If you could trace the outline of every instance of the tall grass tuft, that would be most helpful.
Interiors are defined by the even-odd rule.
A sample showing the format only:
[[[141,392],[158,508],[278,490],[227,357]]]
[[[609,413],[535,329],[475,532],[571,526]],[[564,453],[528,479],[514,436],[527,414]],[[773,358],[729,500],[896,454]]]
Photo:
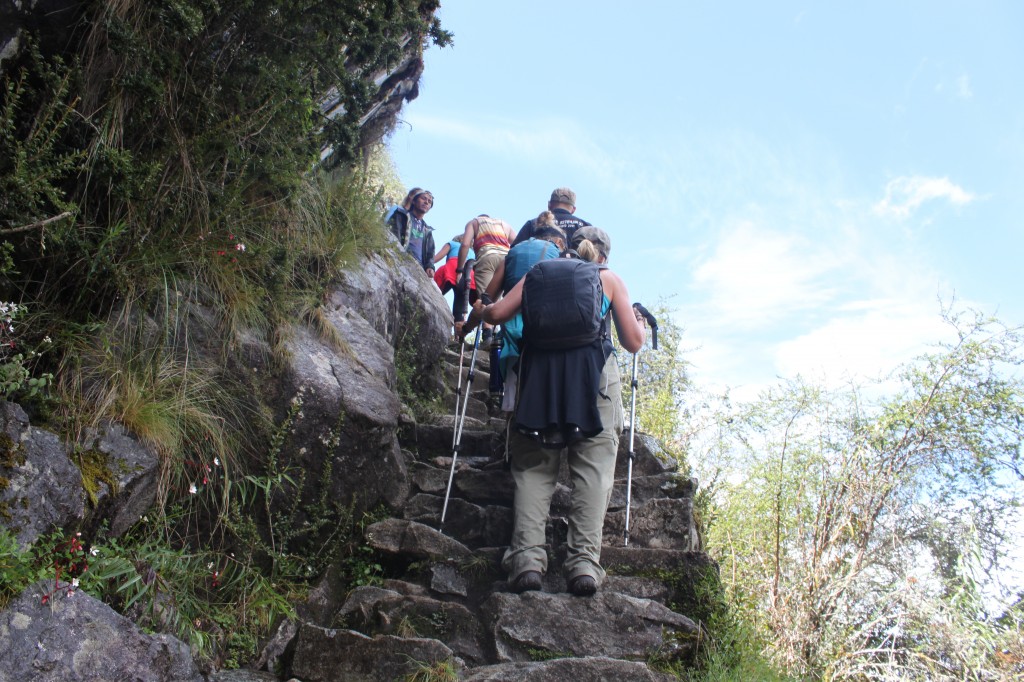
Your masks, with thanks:
[[[163,509],[173,497],[183,494],[219,462],[226,474],[235,471],[248,431],[258,428],[258,416],[218,365],[181,338],[187,336],[188,322],[169,313],[162,321],[142,314],[136,306],[128,306],[94,333],[73,340],[74,351],[66,353],[57,384],[66,423],[77,434],[108,419],[121,423],[161,455],[158,504]]]

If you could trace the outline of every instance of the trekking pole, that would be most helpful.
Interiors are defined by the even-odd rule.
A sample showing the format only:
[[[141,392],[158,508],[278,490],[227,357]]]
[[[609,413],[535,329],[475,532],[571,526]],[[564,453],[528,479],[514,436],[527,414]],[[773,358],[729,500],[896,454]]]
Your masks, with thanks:
[[[624,534],[624,546],[628,546],[629,540],[630,515],[631,507],[631,490],[633,463],[635,458],[634,444],[636,413],[636,402],[638,386],[638,352],[633,354],[632,365],[631,396],[630,425],[629,443],[627,465],[627,501]],[[657,350],[657,331],[658,327],[656,318],[640,303],[634,303],[633,308],[643,316],[652,329],[652,350]]]
[[[474,259],[469,259],[465,264],[461,278],[456,284],[456,300],[453,304],[453,315],[456,319],[466,316],[466,300],[468,293],[470,274],[474,263]],[[465,345],[460,338],[459,343],[459,366],[457,379],[456,400],[454,418],[457,424],[462,396],[462,373],[464,365]],[[456,429],[453,429],[452,447],[454,448],[456,443]]]
[[[461,445],[461,438],[469,396],[475,376],[475,363],[482,334],[482,319],[481,325],[476,331],[465,387],[466,391],[465,398],[460,400],[460,410],[456,417],[452,453],[452,462],[448,481],[438,530],[442,531],[453,482],[458,453]]]
[[[462,397],[461,393],[462,387],[462,373],[464,365],[464,351],[465,345],[460,338],[459,366],[458,371],[456,394],[456,400],[453,424],[457,424],[461,401]],[[456,442],[456,437],[457,429],[453,428],[453,433],[452,446],[454,449]]]

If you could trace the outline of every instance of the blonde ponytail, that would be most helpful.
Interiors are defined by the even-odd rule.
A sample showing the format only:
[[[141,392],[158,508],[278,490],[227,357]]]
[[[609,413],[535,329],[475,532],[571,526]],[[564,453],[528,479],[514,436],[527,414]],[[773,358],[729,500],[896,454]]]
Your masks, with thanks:
[[[601,255],[597,247],[589,239],[582,239],[575,245],[575,249],[578,255],[584,260],[591,262],[598,262],[601,256]]]

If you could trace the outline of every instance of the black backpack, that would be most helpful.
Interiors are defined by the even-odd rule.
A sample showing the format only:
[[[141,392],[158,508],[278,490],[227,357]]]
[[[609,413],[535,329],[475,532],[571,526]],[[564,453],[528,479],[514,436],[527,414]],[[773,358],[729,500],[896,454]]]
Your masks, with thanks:
[[[560,258],[538,262],[525,275],[522,297],[523,338],[524,344],[540,349],[570,349],[587,345],[608,334],[602,310],[604,296],[600,273],[605,266],[574,258]]]

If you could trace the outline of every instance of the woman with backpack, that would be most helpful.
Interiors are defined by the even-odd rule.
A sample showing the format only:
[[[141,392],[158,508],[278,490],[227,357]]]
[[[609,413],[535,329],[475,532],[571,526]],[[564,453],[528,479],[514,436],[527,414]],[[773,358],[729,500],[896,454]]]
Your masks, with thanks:
[[[614,321],[620,343],[631,354],[641,349],[647,332],[632,307],[624,281],[606,266],[611,241],[603,230],[590,226],[578,229],[571,244],[577,253],[596,262],[559,264],[563,259],[540,262],[498,302],[485,306],[479,301],[473,308],[484,321],[501,324],[522,311],[524,318],[524,343],[514,428],[510,428],[509,446],[512,474],[516,484],[514,529],[510,544],[502,560],[514,592],[540,590],[547,565],[545,529],[558,474],[561,448],[566,448],[573,487],[567,541],[568,549],[563,568],[569,592],[580,597],[594,594],[606,575],[600,564],[603,522],[614,479],[615,463],[623,421],[620,380],[607,322],[608,313]],[[560,311],[597,309],[575,321]]]

